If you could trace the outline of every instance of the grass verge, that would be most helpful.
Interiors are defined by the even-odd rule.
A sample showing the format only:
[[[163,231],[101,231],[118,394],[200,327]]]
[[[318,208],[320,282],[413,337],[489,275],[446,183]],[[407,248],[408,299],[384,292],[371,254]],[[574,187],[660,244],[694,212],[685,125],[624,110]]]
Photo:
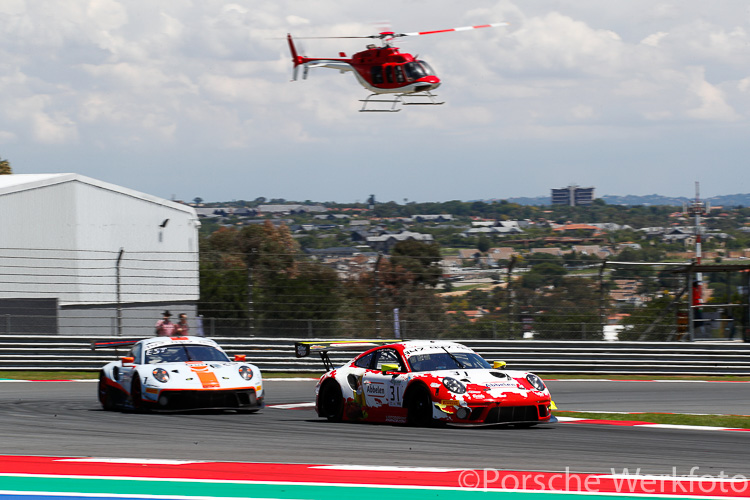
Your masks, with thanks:
[[[661,375],[657,374],[649,375],[606,374],[564,374],[542,373],[536,372],[545,380],[559,380],[580,379],[603,380],[674,380],[697,381],[750,381],[750,376],[731,376],[733,375],[721,376],[679,375]]]
[[[0,379],[27,380],[46,380],[97,379],[100,372],[96,371],[13,371],[0,371]]]
[[[637,421],[664,424],[696,426],[705,426],[750,429],[750,416],[736,415],[704,415],[682,414],[660,413],[630,413],[626,414],[618,413],[599,413],[567,411],[555,410],[553,413],[557,416],[604,420],[631,421]]]

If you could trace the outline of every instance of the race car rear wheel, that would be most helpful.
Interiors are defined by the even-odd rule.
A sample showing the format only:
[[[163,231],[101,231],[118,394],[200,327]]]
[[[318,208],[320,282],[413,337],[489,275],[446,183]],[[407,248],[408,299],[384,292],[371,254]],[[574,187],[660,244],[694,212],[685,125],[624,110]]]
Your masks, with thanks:
[[[110,411],[115,410],[117,406],[117,394],[113,388],[109,387],[106,383],[106,374],[102,371],[99,376],[98,393],[98,398],[104,411]]]
[[[434,424],[433,413],[433,404],[431,395],[428,388],[420,385],[409,392],[406,404],[407,408],[407,422],[409,425],[422,426],[429,426]]]
[[[318,395],[318,413],[320,417],[324,417],[331,421],[341,421],[343,413],[343,398],[341,389],[338,383],[332,380],[323,384]]]

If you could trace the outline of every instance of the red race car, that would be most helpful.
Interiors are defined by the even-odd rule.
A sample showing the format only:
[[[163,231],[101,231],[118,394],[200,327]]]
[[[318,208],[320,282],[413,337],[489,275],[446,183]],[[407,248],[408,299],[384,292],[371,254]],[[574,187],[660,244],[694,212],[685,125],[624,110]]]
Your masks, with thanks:
[[[443,341],[341,341],[337,342],[299,342],[295,344],[297,358],[307,356],[314,352],[319,352],[328,371],[320,379],[316,388],[316,409],[319,416],[334,420],[404,423],[415,425],[428,425],[439,422],[458,424],[503,424],[527,427],[539,424],[558,422],[551,412],[555,407],[548,390],[541,378],[531,373],[506,370],[504,362],[498,361],[491,365],[471,349],[458,343]],[[330,350],[363,348],[372,347],[339,368],[334,368],[328,354]]]

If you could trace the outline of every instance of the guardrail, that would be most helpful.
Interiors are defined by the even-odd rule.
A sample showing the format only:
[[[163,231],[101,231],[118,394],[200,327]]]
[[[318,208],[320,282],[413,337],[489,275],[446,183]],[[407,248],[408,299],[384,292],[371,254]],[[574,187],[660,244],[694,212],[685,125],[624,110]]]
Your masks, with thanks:
[[[545,373],[576,374],[633,374],[692,375],[750,375],[750,344],[722,342],[709,343],[562,341],[497,340],[466,339],[457,341],[470,347],[487,359],[507,361],[509,368]],[[0,370],[62,370],[95,371],[105,364],[125,354],[126,350],[90,350],[90,338],[75,336],[34,336],[0,335]],[[314,355],[306,358],[295,358],[294,342],[300,339],[253,337],[239,338],[213,338],[231,355],[246,354],[248,360],[264,371],[307,373],[323,373],[323,364]],[[342,364],[355,356],[358,352],[331,352],[330,357],[335,365]]]

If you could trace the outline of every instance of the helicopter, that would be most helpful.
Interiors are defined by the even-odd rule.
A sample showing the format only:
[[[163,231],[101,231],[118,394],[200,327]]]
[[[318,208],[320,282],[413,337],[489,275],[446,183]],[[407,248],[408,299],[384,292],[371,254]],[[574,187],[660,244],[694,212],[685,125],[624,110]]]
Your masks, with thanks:
[[[430,65],[426,61],[407,53],[403,53],[392,44],[396,38],[504,26],[509,23],[501,22],[481,25],[430,31],[403,33],[387,31],[375,35],[363,36],[317,37],[302,37],[313,38],[379,39],[383,45],[368,44],[365,50],[354,54],[351,58],[347,58],[345,52],[339,52],[339,58],[314,58],[299,55],[291,34],[287,34],[293,65],[293,81],[297,80],[299,67],[303,67],[303,79],[307,78],[310,68],[324,67],[338,70],[342,73],[353,72],[359,83],[372,94],[360,101],[363,105],[359,112],[393,112],[400,111],[399,105],[442,105],[431,91],[439,87],[441,82]],[[367,108],[372,103],[389,103],[391,107],[379,108],[380,104]]]

